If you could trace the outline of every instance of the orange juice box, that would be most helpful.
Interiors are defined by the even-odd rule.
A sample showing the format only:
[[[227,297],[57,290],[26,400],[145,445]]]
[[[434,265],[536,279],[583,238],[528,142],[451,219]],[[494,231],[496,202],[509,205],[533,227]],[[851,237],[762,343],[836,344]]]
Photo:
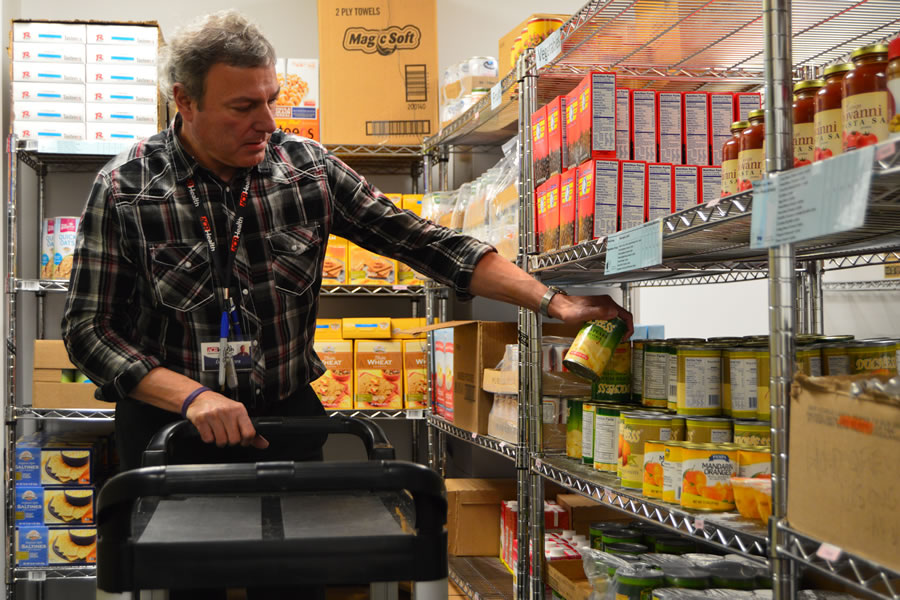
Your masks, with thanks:
[[[426,366],[427,360],[426,347],[427,341],[423,339],[403,340],[404,390],[404,406],[408,409],[424,409],[428,407],[427,388],[427,375]]]
[[[326,410],[349,410],[353,408],[353,341],[347,340],[322,340],[316,339],[314,343],[314,349],[326,367],[327,371],[311,385]]]
[[[342,285],[347,283],[348,275],[347,264],[348,244],[347,240],[333,235],[329,235],[323,266],[323,276],[322,283],[325,285]]]
[[[343,339],[391,339],[391,318],[387,317],[374,317],[372,318],[342,318],[342,335]]]
[[[423,194],[403,194],[402,205],[403,209],[411,211],[418,216],[422,216],[422,208]]]
[[[349,260],[350,264],[349,285],[396,285],[397,261],[380,256],[375,253],[351,243],[349,247]]]
[[[402,383],[402,342],[395,340],[357,340],[355,348],[355,409],[399,410],[403,408]]]
[[[338,340],[343,339],[342,328],[342,319],[316,319],[316,327],[314,336],[315,340]]]

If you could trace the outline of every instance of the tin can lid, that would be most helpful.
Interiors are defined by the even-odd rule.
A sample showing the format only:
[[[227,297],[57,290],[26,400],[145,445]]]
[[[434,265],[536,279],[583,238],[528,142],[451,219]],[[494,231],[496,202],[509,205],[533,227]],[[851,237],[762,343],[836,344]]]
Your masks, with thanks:
[[[888,54],[889,49],[886,44],[878,43],[860,47],[851,53],[851,61],[864,56],[876,54]]]
[[[733,425],[748,426],[761,426],[770,427],[770,423],[765,421],[749,420],[735,420]]]
[[[748,119],[752,121],[752,120],[757,119],[765,119],[765,109],[757,109],[752,111],[748,115]]]
[[[809,80],[805,80],[801,81],[794,85],[793,92],[796,93],[799,91],[809,89],[818,89],[824,87],[825,81],[821,79],[813,79]]]
[[[823,74],[826,78],[833,74],[849,72],[855,68],[855,65],[852,63],[836,63],[838,64],[833,64],[825,68]]]
[[[750,125],[749,121],[742,120],[734,122],[730,127],[730,130],[733,132],[742,130],[748,128]]]
[[[733,422],[733,420],[729,418],[725,417],[701,416],[694,417],[690,416],[685,419],[688,423],[696,421],[710,422],[729,423],[729,424]]]

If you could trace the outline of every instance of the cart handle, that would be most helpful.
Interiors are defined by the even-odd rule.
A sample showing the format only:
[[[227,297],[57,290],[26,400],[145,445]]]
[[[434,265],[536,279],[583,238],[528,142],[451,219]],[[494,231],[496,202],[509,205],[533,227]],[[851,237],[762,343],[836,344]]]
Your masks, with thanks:
[[[381,427],[372,420],[360,417],[334,416],[330,417],[262,417],[250,419],[259,434],[272,437],[331,434],[349,434],[357,436],[364,443],[369,460],[391,460],[395,458],[394,450]],[[173,445],[175,441],[201,437],[199,431],[188,420],[180,420],[165,426],[154,435],[142,456],[142,467],[167,465],[172,458]]]

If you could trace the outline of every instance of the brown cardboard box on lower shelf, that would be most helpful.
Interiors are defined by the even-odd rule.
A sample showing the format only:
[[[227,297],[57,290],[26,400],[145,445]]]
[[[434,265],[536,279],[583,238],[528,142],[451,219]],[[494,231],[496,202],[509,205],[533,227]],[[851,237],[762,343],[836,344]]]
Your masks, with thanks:
[[[582,560],[567,560],[551,561],[547,563],[548,585],[566,600],[588,600],[592,591],[591,585],[585,574]]]
[[[501,501],[516,498],[516,484],[515,480],[491,479],[447,479],[445,482],[447,493],[448,506],[447,519],[449,553],[456,556],[500,556],[500,517]]]
[[[578,494],[558,494],[556,498],[557,503],[565,509],[569,514],[570,529],[574,529],[577,535],[588,535],[590,524],[602,521],[630,521],[631,519],[626,513],[611,508]]]
[[[37,408],[60,409],[114,409],[114,404],[97,400],[94,396],[97,387],[91,383],[63,383],[62,371],[77,369],[70,361],[62,340],[35,340],[34,349],[34,363],[32,393],[32,407]]]
[[[790,411],[790,432],[788,494],[788,522],[793,528],[814,538],[893,569],[900,570],[900,521],[897,517],[900,486],[895,459],[900,455],[900,402],[885,396],[877,397],[867,394],[854,399],[849,392],[851,383],[869,376],[839,376],[811,378],[798,374],[793,384]]]

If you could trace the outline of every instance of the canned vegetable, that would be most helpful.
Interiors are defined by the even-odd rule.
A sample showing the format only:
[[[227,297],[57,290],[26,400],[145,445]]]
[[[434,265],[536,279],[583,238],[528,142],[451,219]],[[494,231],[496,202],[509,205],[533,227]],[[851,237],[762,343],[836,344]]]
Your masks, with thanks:
[[[664,536],[656,539],[654,546],[655,552],[660,553],[680,555],[695,552],[696,546],[692,540],[675,536]]]
[[[583,398],[570,398],[566,400],[567,405],[566,438],[566,453],[569,458],[582,459],[582,411],[584,400]]]
[[[663,571],[653,567],[648,567],[641,565],[634,565],[618,569],[615,579],[616,600],[645,600],[650,597],[653,590],[665,585],[665,577]]]
[[[884,375],[890,377],[896,376],[898,372],[896,355],[897,351],[897,342],[893,340],[862,340],[849,345],[850,374]]]
[[[598,381],[627,330],[627,324],[621,319],[615,318],[608,321],[599,320],[587,322],[580,330],[563,361],[564,366],[570,371],[592,381]]]
[[[664,450],[663,476],[664,480],[662,500],[669,503],[680,504],[682,484],[682,464],[681,453],[685,442],[666,442]]]
[[[649,407],[667,408],[668,381],[668,347],[664,341],[651,341],[646,342],[644,349],[643,372],[642,381],[643,385],[642,398],[642,405]]]
[[[616,345],[614,352],[605,369],[599,377],[592,385],[592,395],[595,400],[603,402],[631,402],[631,349],[629,341]]]
[[[701,416],[715,416],[721,414],[721,361],[722,353],[720,349],[700,346],[677,346],[677,353],[677,413],[682,415]]]
[[[761,391],[760,370],[760,363],[769,361],[769,353],[767,349],[761,348],[743,347],[728,350],[723,357],[723,367],[727,371],[723,380],[723,402],[729,406],[728,414],[735,418],[756,418]],[[768,390],[768,381],[764,381],[765,389]]]
[[[582,442],[581,453],[582,463],[593,466],[593,457],[596,411],[598,404],[591,402],[585,402],[582,406]]]
[[[823,374],[827,376],[842,375],[850,375],[850,358],[848,342],[837,342],[827,344],[822,349],[822,356]]]
[[[767,477],[771,476],[771,454],[770,450],[758,447],[751,449],[738,449],[738,476],[747,478],[760,477]]]
[[[644,347],[646,342],[643,340],[634,340],[632,343],[631,366],[631,381],[632,401],[639,404],[642,402],[643,386],[643,373]]]

